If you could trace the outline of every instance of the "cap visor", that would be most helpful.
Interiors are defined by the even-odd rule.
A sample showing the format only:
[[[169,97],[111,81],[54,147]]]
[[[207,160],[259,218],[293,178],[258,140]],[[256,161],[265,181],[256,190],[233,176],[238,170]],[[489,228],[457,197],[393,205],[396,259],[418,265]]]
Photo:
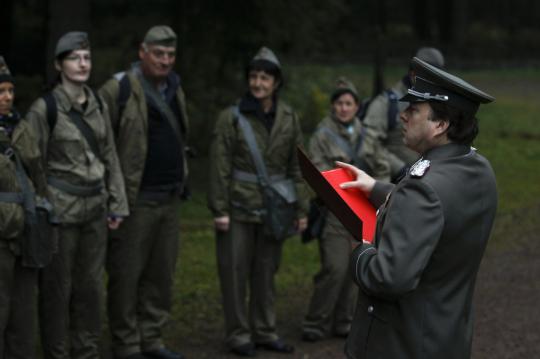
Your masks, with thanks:
[[[424,102],[427,101],[423,98],[415,96],[411,94],[405,94],[405,95],[398,100],[398,101],[403,102]]]

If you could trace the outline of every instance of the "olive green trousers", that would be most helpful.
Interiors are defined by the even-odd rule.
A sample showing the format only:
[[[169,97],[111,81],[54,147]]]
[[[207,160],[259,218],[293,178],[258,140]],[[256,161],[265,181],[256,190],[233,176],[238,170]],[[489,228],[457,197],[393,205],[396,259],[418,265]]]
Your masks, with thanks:
[[[323,337],[333,334],[344,336],[349,332],[355,308],[358,289],[352,278],[349,268],[351,249],[351,237],[334,215],[329,213],[322,235],[318,242],[321,264],[320,271],[314,276],[314,290],[306,317],[303,324],[303,331],[306,333],[310,332],[316,335]]]
[[[16,256],[7,246],[0,246],[0,358],[7,359],[29,359],[36,358],[36,313],[37,303],[36,299],[37,277],[37,269],[21,267],[20,257]]]
[[[275,294],[274,277],[280,265],[282,246],[283,242],[270,239],[263,237],[263,224],[241,222],[232,220],[228,232],[217,232],[217,259],[225,320],[225,344],[231,348],[250,342],[263,343],[279,339],[276,329],[276,318],[274,308]],[[245,303],[249,294],[249,303]]]
[[[102,332],[101,309],[102,296],[104,291],[104,266],[107,238],[107,224],[105,214],[93,220],[79,224],[61,224],[58,231],[58,252],[54,255],[50,264],[41,270],[39,285],[39,312],[42,344],[44,359],[96,359],[100,357],[100,341]]]
[[[109,250],[107,255],[108,289],[108,298],[107,305],[113,352],[118,358],[142,351],[151,351],[164,347],[162,339],[162,330],[169,318],[172,300],[172,287],[178,253],[180,229],[179,219],[180,199],[175,197],[165,202],[138,201],[130,210],[131,214],[122,224],[119,230],[111,232],[109,236]]]

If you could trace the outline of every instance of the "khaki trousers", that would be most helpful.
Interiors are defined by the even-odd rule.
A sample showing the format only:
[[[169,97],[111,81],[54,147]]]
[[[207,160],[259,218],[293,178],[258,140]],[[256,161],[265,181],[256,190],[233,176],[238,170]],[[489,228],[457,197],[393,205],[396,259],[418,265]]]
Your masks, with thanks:
[[[143,351],[151,351],[164,347],[162,339],[162,328],[169,319],[172,299],[172,287],[178,253],[179,239],[179,219],[180,199],[175,197],[165,202],[138,201],[131,209],[131,213],[119,230],[110,233],[109,250],[107,257],[107,269],[109,277],[107,306],[114,354],[120,357]]]
[[[106,249],[107,225],[105,214],[94,220],[79,224],[62,224],[59,228],[58,252],[54,255],[50,264],[41,271],[39,283],[40,288],[39,299],[39,309],[42,345],[45,359],[96,359],[100,357],[99,348],[102,330],[101,325],[101,302],[103,290],[104,262]]]
[[[345,335],[349,332],[355,308],[358,289],[353,280],[349,268],[350,256],[352,251],[351,247],[350,236],[333,214],[329,213],[327,221],[319,242],[319,247],[321,262],[321,268],[314,278],[314,292],[312,296],[308,312],[303,323],[303,331],[326,337],[331,334]]]
[[[233,219],[228,232],[217,232],[217,260],[225,318],[226,344],[230,348],[247,343],[252,341],[258,343],[270,342],[278,339],[274,306],[275,291],[274,284],[274,276],[278,269],[281,258],[282,242],[275,241],[264,237],[262,224],[240,222]],[[249,294],[249,302],[246,306],[246,299]]]
[[[4,359],[29,359],[36,358],[36,310],[37,304],[36,300],[37,270],[29,268],[22,267],[20,263],[20,258],[15,256],[13,252],[5,245],[0,248],[0,357]]]

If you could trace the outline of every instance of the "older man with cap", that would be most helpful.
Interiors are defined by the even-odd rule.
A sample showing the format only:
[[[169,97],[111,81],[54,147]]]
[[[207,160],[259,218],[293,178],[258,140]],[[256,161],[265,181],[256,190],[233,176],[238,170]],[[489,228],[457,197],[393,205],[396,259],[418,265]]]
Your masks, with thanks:
[[[367,109],[363,122],[365,127],[363,136],[362,155],[369,167],[370,174],[379,179],[396,181],[418,157],[418,153],[406,147],[403,141],[402,126],[399,120],[399,113],[405,109],[406,105],[397,101],[406,93],[411,84],[411,79],[415,74],[410,66],[408,73],[390,89],[383,92],[374,98]],[[438,68],[444,68],[444,57],[438,49],[430,47],[422,47],[416,52],[416,57]]]
[[[0,221],[0,358],[34,358],[36,354],[36,288],[38,272],[36,268],[29,267],[26,258],[27,251],[25,238],[28,234],[24,227],[28,222],[27,212],[28,208],[28,193],[32,201],[35,197],[32,192],[42,197],[46,195],[46,182],[42,167],[40,154],[33,131],[13,107],[15,92],[15,81],[1,55],[0,58]],[[38,243],[42,250],[46,248],[45,243]]]
[[[497,204],[496,178],[489,163],[471,144],[478,133],[478,123],[475,116],[480,104],[493,101],[492,97],[462,80],[415,57],[412,62],[415,78],[413,86],[401,100],[410,104],[401,115],[405,144],[422,156],[395,186],[375,180],[364,172],[348,164],[340,163],[357,177],[355,181],[342,184],[342,188],[356,188],[365,192],[374,206],[379,208],[374,243],[359,243],[351,257],[352,276],[361,290],[352,327],[345,349],[348,358],[463,359],[470,357],[474,315],[472,303],[475,280],[494,220]]]
[[[278,91],[283,83],[281,65],[275,54],[269,49],[263,46],[250,62],[246,71],[247,91],[237,104],[222,111],[214,129],[210,157],[211,161],[209,177],[210,181],[208,204],[214,216],[218,266],[225,316],[225,343],[232,352],[241,356],[255,356],[257,348],[285,353],[292,353],[295,348],[284,342],[276,331],[274,277],[279,267],[284,237],[270,231],[268,202],[264,198],[263,191],[269,183],[281,181],[290,184],[289,191],[296,189],[297,197],[296,205],[288,205],[289,215],[285,220],[296,226],[296,231],[303,231],[307,224],[307,200],[303,195],[302,181],[295,153],[297,146],[302,144],[302,134],[297,114],[279,98]],[[266,169],[267,174],[262,176],[261,166]],[[249,291],[249,305],[246,305],[246,297]]]
[[[112,230],[117,229],[123,218],[129,214],[120,167],[116,153],[112,132],[103,100],[86,84],[90,76],[92,65],[90,47],[87,34],[83,32],[68,32],[59,39],[55,51],[55,66],[58,72],[58,82],[52,91],[32,104],[25,118],[33,127],[43,156],[48,185],[48,194],[60,221],[58,252],[49,265],[42,270],[39,285],[40,319],[42,343],[44,358],[98,358],[100,354],[101,322],[101,303],[104,274],[104,265],[107,242],[107,227]]]
[[[108,290],[108,311],[113,351],[116,358],[149,358],[178,359],[184,357],[166,348],[162,338],[162,330],[169,317],[171,306],[173,280],[179,245],[179,210],[181,197],[184,193],[188,172],[185,148],[188,123],[184,93],[181,86],[180,78],[173,70],[176,58],[176,34],[169,26],[156,26],[149,29],[139,48],[139,62],[134,63],[128,71],[117,74],[99,90],[108,105],[111,122],[115,133],[116,145],[124,176],[127,195],[131,213],[120,230],[110,233],[107,269],[109,277]]]

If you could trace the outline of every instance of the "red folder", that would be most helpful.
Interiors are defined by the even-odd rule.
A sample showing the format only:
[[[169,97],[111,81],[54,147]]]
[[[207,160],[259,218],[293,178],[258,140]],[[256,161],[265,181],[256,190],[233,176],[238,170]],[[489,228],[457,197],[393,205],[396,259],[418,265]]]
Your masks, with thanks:
[[[372,205],[363,192],[357,189],[342,189],[338,186],[345,182],[354,180],[353,176],[346,170],[341,168],[320,172],[314,165],[302,150],[298,147],[297,151],[300,169],[305,180],[330,211],[332,211],[354,238],[360,241],[365,240],[372,242],[374,236],[376,224],[376,210]]]

